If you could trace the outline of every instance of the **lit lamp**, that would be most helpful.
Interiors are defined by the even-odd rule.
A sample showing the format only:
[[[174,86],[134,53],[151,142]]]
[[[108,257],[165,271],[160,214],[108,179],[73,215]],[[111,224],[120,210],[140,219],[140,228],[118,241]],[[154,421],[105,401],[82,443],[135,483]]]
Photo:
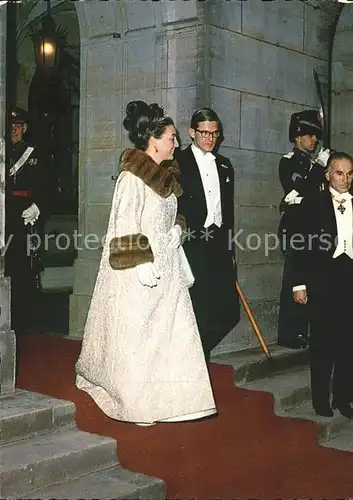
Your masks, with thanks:
[[[40,50],[40,63],[44,65],[45,66],[52,67],[54,66],[55,58],[56,47],[54,42],[51,40],[47,40],[43,39],[40,45],[39,52]]]
[[[42,27],[39,31],[32,33],[31,37],[34,45],[36,66],[45,69],[53,69],[57,66],[60,59],[60,54],[66,42],[66,31],[62,28],[57,26],[50,14],[50,4],[48,1],[48,6],[47,13],[42,23]]]

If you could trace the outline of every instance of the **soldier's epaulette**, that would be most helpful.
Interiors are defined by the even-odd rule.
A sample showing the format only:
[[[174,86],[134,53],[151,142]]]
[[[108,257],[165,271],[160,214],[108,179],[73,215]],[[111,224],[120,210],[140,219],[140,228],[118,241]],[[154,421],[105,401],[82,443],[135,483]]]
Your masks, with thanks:
[[[294,154],[294,152],[292,151],[290,152],[288,152],[285,156],[284,154],[283,158],[287,158],[290,159]]]

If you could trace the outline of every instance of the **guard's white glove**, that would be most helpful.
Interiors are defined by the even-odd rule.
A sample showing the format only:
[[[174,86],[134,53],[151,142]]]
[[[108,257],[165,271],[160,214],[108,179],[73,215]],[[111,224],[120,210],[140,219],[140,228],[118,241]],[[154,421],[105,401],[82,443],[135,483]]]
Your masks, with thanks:
[[[179,247],[181,243],[182,230],[181,226],[177,224],[172,227],[169,231],[167,237],[168,235],[168,248],[175,249]]]
[[[32,203],[27,209],[23,210],[22,215],[21,215],[24,220],[25,225],[29,224],[34,225],[40,214],[40,211],[38,207],[35,203]]]
[[[326,167],[330,154],[331,154],[329,149],[327,149],[321,148],[316,159],[316,162],[320,164],[321,166]]]
[[[142,264],[136,266],[136,270],[138,279],[140,283],[144,286],[153,287],[157,286],[157,281],[160,277],[159,273],[157,269],[153,263],[150,262]]]
[[[284,202],[289,205],[296,204],[300,204],[303,199],[303,197],[300,197],[298,192],[295,190],[293,190],[289,192],[284,199]]]

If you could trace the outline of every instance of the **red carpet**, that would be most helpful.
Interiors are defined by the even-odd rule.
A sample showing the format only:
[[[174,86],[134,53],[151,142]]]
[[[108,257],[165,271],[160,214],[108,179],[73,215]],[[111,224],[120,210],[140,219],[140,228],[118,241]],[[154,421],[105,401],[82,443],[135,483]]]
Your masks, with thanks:
[[[80,342],[50,336],[29,334],[20,338],[20,373],[18,379],[18,387],[73,401],[77,404],[77,425],[81,429],[112,437],[117,440],[119,460],[124,467],[164,479],[168,486],[167,495],[169,499],[207,500],[256,499],[262,500],[303,498],[310,499],[346,499],[353,496],[353,454],[321,447],[317,443],[314,423],[278,417],[273,414],[272,396],[233,387],[231,367],[211,364],[210,371],[219,414],[217,418],[191,423],[179,423],[159,424],[153,427],[145,428],[112,420],[104,415],[86,394],[76,389],[74,385],[74,366],[80,350]]]

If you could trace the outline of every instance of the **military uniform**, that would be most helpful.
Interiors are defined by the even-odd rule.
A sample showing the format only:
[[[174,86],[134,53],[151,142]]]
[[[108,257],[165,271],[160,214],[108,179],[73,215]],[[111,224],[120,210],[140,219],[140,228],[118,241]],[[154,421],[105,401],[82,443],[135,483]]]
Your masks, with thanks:
[[[42,228],[47,207],[46,186],[44,177],[45,171],[40,161],[35,148],[23,139],[15,143],[9,141],[6,151],[6,175],[5,208],[6,247],[5,260],[5,274],[11,277],[11,325],[17,331],[22,331],[30,326],[33,313],[34,302],[38,286],[39,266],[39,249],[31,249],[31,243],[37,246],[42,236]],[[17,107],[11,114],[11,124],[25,124],[27,120],[26,112]]]
[[[325,181],[324,170],[323,166],[312,159],[310,152],[294,147],[292,151],[282,157],[279,164],[279,177],[284,192],[284,196],[280,205],[280,210],[282,214],[279,229],[279,236],[285,261],[283,271],[278,324],[278,344],[293,348],[306,347],[309,327],[309,319],[307,306],[295,303],[293,299],[292,282],[292,252],[290,246],[290,239],[300,217],[305,216],[301,214],[302,209],[301,202],[303,198],[311,198],[321,191]],[[289,140],[294,143],[296,136],[314,135],[320,140],[322,133],[321,125],[317,117],[317,112],[312,110],[292,114],[289,130]]]

